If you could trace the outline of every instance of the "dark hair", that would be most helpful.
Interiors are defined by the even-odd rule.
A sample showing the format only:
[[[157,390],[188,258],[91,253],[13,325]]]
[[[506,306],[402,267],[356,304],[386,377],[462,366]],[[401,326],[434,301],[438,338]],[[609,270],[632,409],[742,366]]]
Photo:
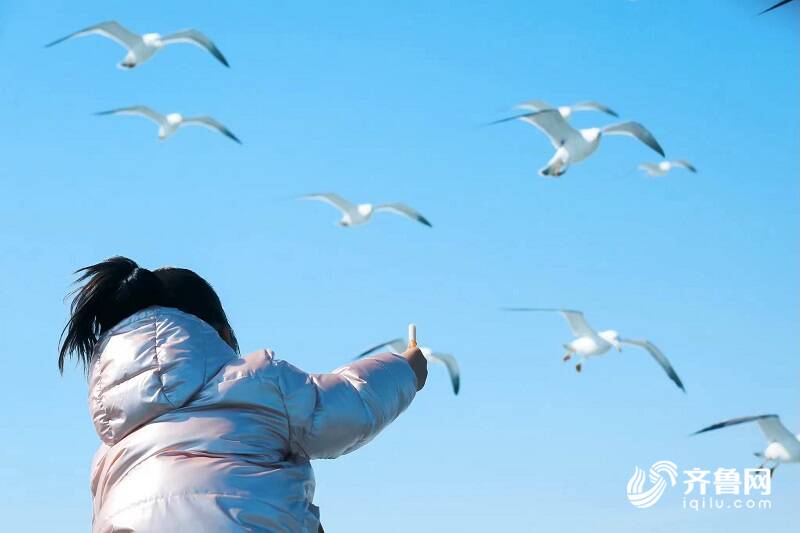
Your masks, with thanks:
[[[59,371],[63,373],[65,358],[70,354],[77,356],[85,371],[88,371],[95,345],[100,336],[124,319],[141,310],[154,305],[173,307],[194,315],[211,325],[230,346],[238,352],[238,344],[218,297],[211,286],[197,274],[187,269],[165,268],[153,272],[138,266],[132,259],[116,256],[96,264],[79,269],[75,273],[80,274],[76,282],[84,284],[70,294],[74,296],[70,308],[70,318],[62,333],[58,361]]]
[[[218,296],[212,286],[203,278],[191,270],[177,267],[163,267],[152,272],[161,282],[165,289],[165,300],[162,305],[179,309],[187,313],[197,316],[216,329],[222,339],[238,353],[239,349],[238,342]]]

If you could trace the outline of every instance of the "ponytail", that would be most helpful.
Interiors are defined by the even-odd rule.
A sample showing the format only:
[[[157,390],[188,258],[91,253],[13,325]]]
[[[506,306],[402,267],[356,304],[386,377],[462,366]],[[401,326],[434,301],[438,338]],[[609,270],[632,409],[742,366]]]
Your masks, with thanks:
[[[70,309],[70,318],[62,334],[58,362],[59,371],[63,373],[65,359],[69,355],[77,356],[85,371],[89,368],[95,344],[102,334],[124,319],[138,311],[154,305],[161,305],[166,299],[164,286],[159,278],[152,272],[139,266],[133,261],[124,257],[116,256],[96,264],[79,269],[75,273],[80,275],[75,282],[84,284],[72,293],[73,298]]]

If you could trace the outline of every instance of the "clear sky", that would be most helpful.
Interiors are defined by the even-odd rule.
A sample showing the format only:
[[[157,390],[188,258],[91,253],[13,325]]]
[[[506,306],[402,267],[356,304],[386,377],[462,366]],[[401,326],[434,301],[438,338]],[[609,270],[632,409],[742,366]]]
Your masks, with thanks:
[[[428,386],[400,419],[366,448],[339,460],[316,463],[317,499],[328,532],[491,531],[739,532],[784,528],[800,519],[800,466],[786,464],[775,473],[771,511],[686,511],[677,487],[652,509],[637,510],[626,501],[625,486],[634,469],[665,458],[683,468],[754,467],[765,441],[755,424],[690,438],[690,432],[728,417],[777,412],[792,432],[800,432],[799,358],[800,282],[798,6],[755,17],[769,0],[628,1],[372,2],[8,1],[0,6],[0,104],[2,157],[0,161],[0,323],[5,334],[0,353],[6,372],[0,394],[3,459],[0,463],[0,514],[6,531],[87,532],[91,518],[88,467],[98,441],[86,411],[85,378],[71,365],[62,379],[56,369],[56,347],[68,310],[63,300],[75,269],[119,253],[150,267],[177,265],[194,269],[216,286],[246,353],[266,346],[307,371],[329,371],[378,341],[404,335],[406,323],[417,322],[420,343],[456,354],[462,366],[462,393],[453,397],[443,367],[431,367]],[[482,128],[532,97],[562,104],[593,98],[650,127],[670,157],[690,159],[700,171],[645,180],[634,167],[658,156],[630,138],[606,138],[597,155],[553,181],[535,175],[552,153],[545,136],[520,122]],[[582,308],[593,325],[652,340],[668,355],[688,389],[684,396],[645,353],[631,348],[588,363],[580,375],[559,359],[570,332],[558,315],[511,315],[498,309],[514,305]],[[112,18],[141,33],[196,27],[211,36],[232,63],[227,70],[195,47],[174,47],[132,72],[115,69],[123,50],[101,37],[86,37],[45,50],[43,44],[82,27]],[[387,214],[358,229],[339,228],[332,207],[293,199],[301,194],[334,190],[355,201],[406,201],[432,221],[432,229]],[[136,103],[186,114],[212,114],[244,140],[243,147],[203,129],[188,129],[161,143],[152,124],[137,117],[95,117],[94,112]],[[579,126],[604,125],[609,117],[589,112],[575,118]]]

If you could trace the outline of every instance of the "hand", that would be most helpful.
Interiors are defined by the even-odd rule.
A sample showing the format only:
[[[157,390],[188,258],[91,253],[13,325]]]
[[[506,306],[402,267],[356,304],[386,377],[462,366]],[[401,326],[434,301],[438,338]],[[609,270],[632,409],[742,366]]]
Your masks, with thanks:
[[[426,382],[428,372],[427,367],[427,360],[418,347],[409,346],[406,351],[400,355],[407,360],[417,379],[417,391],[421,390],[424,386]]]

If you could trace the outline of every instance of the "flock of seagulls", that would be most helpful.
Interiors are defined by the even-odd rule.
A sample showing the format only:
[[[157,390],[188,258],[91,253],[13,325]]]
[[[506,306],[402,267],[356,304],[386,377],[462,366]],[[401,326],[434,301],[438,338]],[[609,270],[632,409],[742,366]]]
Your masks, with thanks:
[[[105,21],[75,32],[49,43],[45,47],[50,47],[71,39],[91,35],[99,35],[115,41],[127,50],[127,54],[117,66],[122,69],[130,70],[150,60],[165,47],[171,44],[186,43],[202,48],[208,52],[226,67],[230,67],[228,61],[211,39],[201,32],[194,29],[181,30],[169,35],[163,36],[157,33],[137,34],[115,21]],[[183,126],[202,126],[213,130],[240,144],[241,140],[220,122],[209,116],[185,117],[178,113],[163,115],[146,106],[136,105],[95,113],[99,115],[137,115],[150,119],[158,125],[158,136],[160,140],[167,139]]]
[[[529,112],[495,121],[491,125],[516,120],[520,120],[537,128],[547,136],[556,151],[546,166],[539,171],[539,175],[557,177],[563,175],[570,164],[585,160],[597,150],[602,135],[626,135],[634,137],[664,157],[664,151],[653,135],[641,123],[629,121],[597,128],[575,129],[567,122],[575,112],[592,111],[603,113],[617,118],[619,114],[606,105],[595,101],[588,101],[555,107],[541,100],[529,100],[514,107]],[[651,177],[666,175],[672,168],[684,168],[696,174],[696,168],[686,160],[665,161],[657,163],[645,163],[637,167]]]
[[[664,158],[665,152],[652,133],[639,122],[628,121],[597,127],[577,129],[569,123],[574,114],[580,112],[594,112],[618,118],[618,113],[606,105],[595,101],[587,101],[554,107],[541,100],[529,100],[514,107],[524,113],[491,122],[491,125],[518,120],[535,127],[548,138],[555,151],[539,174],[543,176],[561,177],[572,165],[587,160],[598,150],[602,138],[609,136],[626,136],[634,138]],[[667,357],[650,340],[621,337],[616,330],[597,331],[591,327],[581,311],[553,308],[505,308],[515,312],[558,312],[565,318],[574,338],[564,344],[563,362],[579,359],[575,367],[578,373],[588,359],[601,356],[614,349],[621,352],[625,344],[644,349],[663,370],[671,381],[685,393],[685,387]],[[231,65],[213,41],[200,31],[189,29],[163,36],[157,33],[136,34],[115,21],[106,21],[69,34],[46,45],[50,47],[71,39],[91,35],[99,35],[115,41],[126,49],[126,55],[119,64],[119,68],[130,70],[150,60],[168,45],[183,43],[202,48],[227,68]],[[777,415],[761,415],[737,418],[718,423],[699,430],[696,434],[753,421],[757,422],[768,441],[768,446],[756,455],[763,459],[762,467],[770,464],[772,473],[780,463],[800,462],[800,435],[794,436],[781,423]],[[404,203],[355,204],[331,192],[305,195],[299,199],[323,202],[336,208],[342,214],[338,224],[343,227],[360,226],[370,222],[374,213],[383,212],[396,214],[430,227],[431,223],[420,213]],[[142,104],[100,112],[96,115],[131,115],[145,117],[158,125],[158,139],[168,139],[184,126],[201,126],[217,132],[240,144],[241,140],[220,122],[209,116],[184,116],[178,113],[162,114]],[[427,347],[421,347],[422,354],[432,363],[442,364],[448,371],[454,395],[460,391],[460,370],[456,358],[451,354],[433,351]],[[665,160],[640,164],[637,168],[649,177],[663,176],[675,169],[683,169],[695,174],[698,170],[687,160]],[[400,338],[381,343],[355,357],[363,357],[381,349],[386,349],[399,353],[405,349],[405,342]],[[766,13],[789,3],[794,0],[782,0],[761,12]]]

